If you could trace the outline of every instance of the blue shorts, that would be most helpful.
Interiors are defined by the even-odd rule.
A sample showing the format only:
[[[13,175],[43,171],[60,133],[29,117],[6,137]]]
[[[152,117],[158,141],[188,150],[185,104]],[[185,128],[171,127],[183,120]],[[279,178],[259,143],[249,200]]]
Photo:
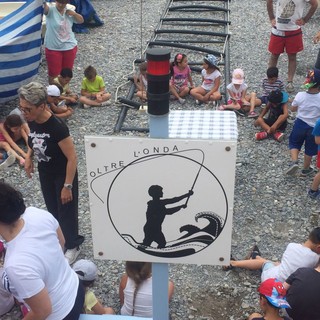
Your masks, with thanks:
[[[270,261],[266,261],[263,265],[262,267],[262,271],[265,271],[270,269],[276,266],[275,265],[274,263]]]
[[[268,96],[262,96],[257,98],[260,99],[262,104],[266,104],[267,106],[268,100]]]
[[[317,151],[318,147],[312,134],[313,128],[300,119],[298,117],[295,122],[291,133],[289,137],[289,149],[296,149],[301,150],[302,145],[305,144],[305,154],[308,156],[312,156],[317,155]]]

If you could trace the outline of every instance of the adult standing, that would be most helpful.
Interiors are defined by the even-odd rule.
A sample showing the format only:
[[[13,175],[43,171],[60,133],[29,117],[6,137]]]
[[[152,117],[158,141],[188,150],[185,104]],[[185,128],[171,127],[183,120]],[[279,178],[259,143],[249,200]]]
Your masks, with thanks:
[[[289,93],[294,92],[293,78],[295,74],[297,63],[297,53],[303,51],[303,40],[301,27],[307,23],[318,7],[318,0],[276,0],[276,14],[274,14],[273,5],[273,0],[267,0],[267,9],[272,28],[269,45],[269,50],[271,54],[269,62],[269,67],[273,67],[277,66],[279,55],[286,51],[288,58],[288,75],[286,89]],[[307,3],[311,6],[304,17],[303,14]]]
[[[80,24],[84,22],[83,16],[72,10],[67,8],[68,0],[56,0],[55,6],[50,6],[44,1],[44,13],[46,16],[46,32],[44,41],[45,51],[48,69],[49,83],[52,84],[54,79],[58,76],[63,68],[71,68],[72,70],[77,51],[77,41],[72,30],[73,23]]]
[[[84,289],[77,276],[64,257],[62,249],[64,241],[64,237],[57,221],[49,212],[33,207],[26,207],[21,193],[6,183],[0,183],[0,235],[6,242],[6,254],[4,264],[4,273],[2,277],[3,287],[18,300],[27,305],[29,312],[23,319],[55,320],[59,319],[66,320],[78,319],[81,312],[84,300]]]
[[[20,108],[29,124],[30,132],[28,139],[28,143],[29,147],[25,163],[25,171],[30,178],[34,170],[33,161],[34,154],[38,162],[38,168],[41,187],[45,202],[48,210],[58,221],[65,237],[65,256],[71,265],[74,262],[80,253],[80,246],[84,240],[83,236],[78,235],[78,190],[77,159],[74,145],[67,126],[62,120],[56,117],[46,108],[47,92],[45,86],[36,82],[32,82],[18,89],[20,101]]]

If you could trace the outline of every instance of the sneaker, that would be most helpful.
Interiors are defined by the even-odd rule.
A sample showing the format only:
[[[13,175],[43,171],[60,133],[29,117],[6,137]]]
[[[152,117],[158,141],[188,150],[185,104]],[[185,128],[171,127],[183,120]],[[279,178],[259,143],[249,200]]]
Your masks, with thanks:
[[[309,188],[308,195],[311,199],[320,199],[320,193],[319,189],[315,191],[314,192],[311,188],[310,190]]]
[[[84,110],[85,109],[89,109],[91,106],[92,105],[84,104],[83,105]]]
[[[113,103],[109,100],[107,101],[105,101],[101,103],[101,107],[108,106],[109,106]]]
[[[263,140],[267,138],[268,136],[267,132],[263,131],[261,132],[259,132],[255,134],[255,139],[259,141],[259,140]]]
[[[186,101],[186,100],[182,98],[179,98],[179,102],[182,106]]]
[[[289,110],[288,115],[287,122],[291,124],[295,122],[297,112],[293,112]]]
[[[202,102],[198,100],[195,100],[195,103],[198,105],[200,105]]]
[[[306,169],[302,169],[301,172],[301,176],[308,176],[312,174],[313,172],[314,174],[314,169],[311,167],[310,167]]]
[[[281,132],[276,132],[277,133],[274,133],[273,137],[275,137],[273,138],[279,142],[283,141],[284,137],[284,134]]]
[[[263,102],[260,107],[262,108],[260,109],[264,109],[266,106],[265,102],[264,104]]]
[[[287,85],[286,84],[286,88],[285,88],[288,93],[291,93],[295,91],[295,89],[292,81],[289,81]]]
[[[244,117],[246,113],[245,112],[243,109],[237,109],[239,110],[234,110],[235,113],[240,116]]]
[[[15,156],[10,152],[12,151],[8,151],[7,153],[7,157],[0,163],[0,170],[1,170],[5,169],[9,167],[13,164],[14,164],[16,160]]]
[[[294,175],[295,175],[299,168],[298,164],[296,163],[298,162],[292,162],[289,167],[286,171],[285,174],[293,176]]]
[[[252,111],[248,114],[248,118],[254,118],[258,117],[258,115],[255,111]]]
[[[68,261],[69,265],[73,264],[75,262],[81,251],[80,247],[76,247],[72,249],[67,249],[65,253],[65,257]]]

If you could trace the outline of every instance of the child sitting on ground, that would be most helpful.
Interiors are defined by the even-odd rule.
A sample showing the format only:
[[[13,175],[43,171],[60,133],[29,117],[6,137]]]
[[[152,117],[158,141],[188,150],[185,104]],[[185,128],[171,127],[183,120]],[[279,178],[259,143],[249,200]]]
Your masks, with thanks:
[[[115,314],[113,309],[109,307],[103,307],[103,306],[96,297],[94,293],[89,288],[92,287],[97,276],[98,271],[96,265],[92,261],[81,259],[76,262],[73,266],[73,270],[77,273],[80,280],[85,288],[85,292],[84,311],[87,314],[95,314],[99,315],[106,314]]]
[[[105,92],[105,85],[104,81],[102,77],[97,75],[97,72],[95,68],[89,65],[84,72],[85,77],[83,78],[81,88],[81,96],[79,100],[83,105],[85,109],[96,106],[97,107],[103,106],[107,106],[111,105],[110,97],[111,99],[111,94]]]
[[[65,100],[66,104],[73,104],[77,103],[78,99],[78,95],[71,92],[69,84],[70,82],[73,77],[73,74],[72,69],[68,68],[63,68],[61,71],[59,76],[54,79],[54,83],[52,84],[57,84],[61,86],[63,90],[59,99],[60,101]]]
[[[229,97],[229,101],[228,99],[227,105],[221,105],[218,110],[234,110],[238,115],[243,116],[249,111],[248,116],[250,118],[254,118],[258,116],[258,115],[254,110],[255,107],[260,105],[261,101],[256,98],[256,94],[254,91],[247,95],[247,90],[248,86],[244,82],[244,73],[242,69],[237,68],[233,71],[232,78],[232,82],[227,86],[227,90]]]
[[[255,136],[256,140],[262,140],[266,138],[271,135],[279,142],[283,141],[284,135],[284,131],[287,125],[288,111],[288,104],[287,106],[288,98],[288,94],[283,91],[278,90],[274,91],[271,91],[267,99],[267,105],[265,109],[264,108],[255,123],[254,122],[255,127],[262,127],[263,131],[256,133]],[[266,116],[266,118],[263,117]]]
[[[69,117],[73,114],[73,110],[71,107],[67,107],[64,100],[61,101],[59,100],[62,90],[61,86],[60,86],[56,84],[52,85],[47,86],[47,105],[50,111],[51,112],[57,117],[62,118],[60,119],[65,119]]]
[[[281,317],[279,314],[281,308],[290,308],[289,304],[286,300],[286,290],[283,285],[280,281],[274,278],[269,278],[260,284],[259,289],[258,287],[260,307],[263,313],[263,315],[259,313],[254,313],[249,316],[247,320],[262,320],[266,319],[271,320],[289,320],[289,318],[285,316]]]
[[[213,101],[221,100],[221,95],[219,90],[220,86],[221,75],[220,70],[218,66],[218,60],[213,54],[208,54],[203,61],[203,68],[201,72],[202,78],[202,82],[201,86],[191,89],[190,93],[196,100],[196,104],[205,103],[213,103]]]
[[[126,274],[122,276],[119,288],[119,293],[121,308],[121,315],[122,315],[151,318],[153,317],[152,298],[152,282],[151,263],[145,262],[140,262],[126,261]],[[174,290],[174,286],[172,281],[169,281],[168,288],[168,299],[171,300]]]
[[[243,268],[251,270],[261,270],[261,281],[264,281],[269,278],[276,278],[283,282],[294,272],[299,268],[304,267],[313,268],[318,264],[320,251],[320,227],[315,227],[310,233],[307,240],[303,244],[297,243],[289,243],[281,258],[281,262],[275,262],[262,258],[261,254],[257,246],[254,246],[248,259],[242,260],[230,260],[230,266],[224,267],[222,269],[226,271],[232,268]]]
[[[188,64],[188,60],[186,55],[180,53],[175,56],[174,60],[171,65],[171,69],[170,90],[171,94],[183,105],[185,101],[184,97],[188,95],[190,89],[188,85],[189,81],[191,88],[194,88],[193,81],[191,75],[191,70]]]
[[[291,157],[291,163],[285,173],[288,175],[295,175],[299,169],[298,158],[302,145],[305,144],[304,161],[303,168],[300,175],[306,176],[313,173],[313,168],[310,168],[312,157],[317,154],[317,145],[312,134],[316,122],[320,117],[320,69],[309,70],[304,86],[308,90],[305,92],[299,92],[295,97],[292,103],[291,111],[297,111],[297,116],[291,133],[289,139],[289,145]]]
[[[8,155],[13,155],[19,162],[21,166],[24,166],[26,156],[26,152],[18,146],[17,141],[22,140],[27,145],[28,138],[28,134],[23,126],[23,123],[19,115],[14,114],[6,117],[5,121],[0,124],[0,148],[5,150]]]
[[[147,101],[147,62],[142,62],[139,67],[139,74],[134,76],[134,82],[136,86],[137,90],[137,91],[136,95],[143,101]]]
[[[258,98],[260,99],[262,104],[261,106],[264,107],[267,105],[268,101],[268,97],[271,91],[275,91],[277,90],[284,91],[284,84],[278,77],[279,71],[277,67],[269,67],[267,70],[266,75],[267,73],[267,78],[262,79],[262,93],[260,97]]]

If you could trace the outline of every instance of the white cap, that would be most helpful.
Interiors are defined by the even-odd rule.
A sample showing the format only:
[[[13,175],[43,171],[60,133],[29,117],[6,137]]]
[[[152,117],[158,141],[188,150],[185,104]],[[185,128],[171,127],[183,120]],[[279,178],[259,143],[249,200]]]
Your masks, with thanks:
[[[78,260],[73,266],[73,269],[75,272],[80,271],[84,274],[83,276],[78,274],[79,279],[86,281],[91,281],[95,280],[98,271],[97,267],[93,262],[89,260],[81,259],[82,260]]]
[[[47,92],[48,96],[60,97],[58,96],[60,96],[60,92],[59,88],[55,85],[49,85],[47,88]]]

